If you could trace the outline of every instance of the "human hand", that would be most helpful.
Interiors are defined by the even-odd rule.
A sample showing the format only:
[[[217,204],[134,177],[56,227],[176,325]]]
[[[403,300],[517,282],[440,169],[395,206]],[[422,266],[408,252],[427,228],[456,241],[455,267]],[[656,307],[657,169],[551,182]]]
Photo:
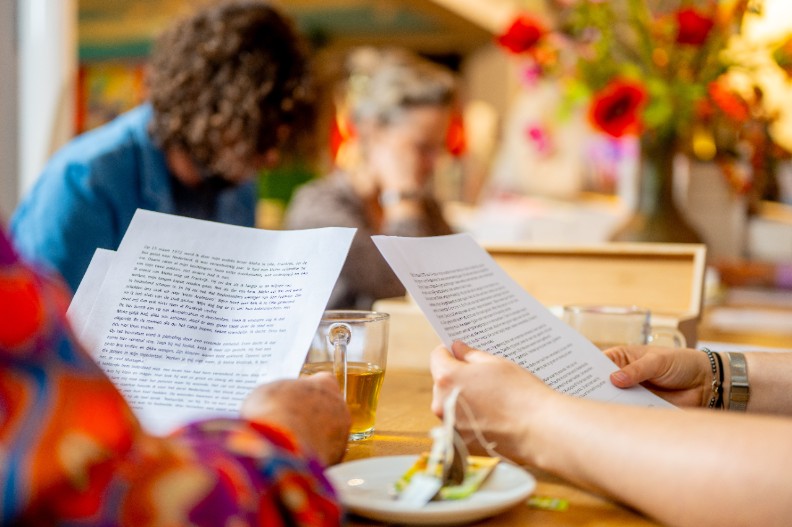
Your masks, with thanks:
[[[622,346],[606,349],[604,353],[621,368],[610,375],[610,380],[616,387],[625,388],[641,384],[664,399],[678,406],[705,406],[710,399],[712,376],[712,369],[706,354],[692,349],[676,349],[648,346]]]
[[[431,370],[434,380],[432,411],[442,419],[444,401],[455,387],[461,388],[456,411],[456,427],[473,452],[480,453],[486,450],[476,438],[476,429],[482,433],[487,442],[491,442],[498,453],[516,461],[531,463],[528,428],[534,419],[534,413],[550,398],[560,396],[532,374],[512,362],[472,348],[461,342],[454,342],[451,353],[444,346],[439,346],[431,353]]]
[[[431,173],[431,169],[422,168],[420,157],[415,148],[399,135],[394,133],[389,134],[384,133],[379,136],[379,140],[372,142],[369,154],[370,165],[380,192],[387,191],[403,194],[420,194],[424,187]]]
[[[351,423],[351,418],[335,378],[330,373],[321,373],[293,380],[281,380],[256,387],[246,398],[241,409],[241,415],[246,419],[268,423],[281,427],[292,433],[300,445],[314,454],[326,466],[339,462],[344,454]]]

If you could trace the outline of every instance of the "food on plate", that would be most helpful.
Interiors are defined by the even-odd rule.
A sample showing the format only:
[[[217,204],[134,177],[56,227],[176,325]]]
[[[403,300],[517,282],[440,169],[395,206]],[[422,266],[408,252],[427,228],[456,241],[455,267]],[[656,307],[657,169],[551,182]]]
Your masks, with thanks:
[[[465,472],[461,483],[449,483],[441,486],[431,499],[438,500],[457,500],[467,498],[480,488],[499,462],[499,458],[479,456],[467,456],[467,462]],[[414,481],[417,475],[426,476],[438,482],[442,479],[442,465],[434,464],[434,470],[430,470],[429,453],[423,453],[413,464],[393,485],[393,492],[396,497],[400,496]]]

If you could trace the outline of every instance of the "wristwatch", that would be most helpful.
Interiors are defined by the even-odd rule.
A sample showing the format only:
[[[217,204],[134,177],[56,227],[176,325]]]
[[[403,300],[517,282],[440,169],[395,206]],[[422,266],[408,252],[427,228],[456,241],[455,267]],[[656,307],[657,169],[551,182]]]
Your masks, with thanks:
[[[729,410],[736,411],[745,411],[749,400],[750,392],[747,371],[747,366],[744,354],[732,352],[728,352],[727,355],[730,368],[730,377],[731,383],[729,399]]]

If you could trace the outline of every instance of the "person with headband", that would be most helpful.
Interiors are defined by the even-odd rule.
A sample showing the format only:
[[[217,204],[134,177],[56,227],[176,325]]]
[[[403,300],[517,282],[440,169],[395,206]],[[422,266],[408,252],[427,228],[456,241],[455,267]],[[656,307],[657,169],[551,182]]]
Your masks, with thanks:
[[[792,381],[792,353],[722,353],[643,346],[617,347],[604,351],[620,368],[610,375],[612,384],[624,389],[640,384],[684,410],[637,407],[582,399],[559,393],[515,363],[455,341],[450,351],[440,345],[431,353],[431,369],[434,380],[433,411],[442,417],[444,400],[458,387],[457,427],[473,451],[501,455],[517,463],[549,472],[641,511],[667,526],[788,526],[792,515],[792,441],[792,397],[789,386]]]
[[[337,226],[358,228],[345,264],[327,307],[369,309],[377,299],[405,295],[405,289],[371,241],[370,235],[424,236],[443,235],[452,232],[429,188],[438,158],[445,148],[447,128],[455,95],[455,79],[449,71],[404,50],[361,48],[350,53],[347,63],[348,74],[342,84],[337,105],[339,111],[354,130],[352,143],[346,146],[334,172],[298,189],[286,213],[285,228],[296,229]]]
[[[196,12],[166,29],[154,44],[147,71],[148,102],[120,116],[108,124],[75,138],[51,158],[31,191],[16,210],[10,225],[14,243],[23,257],[57,271],[75,291],[97,247],[116,250],[137,208],[253,227],[257,197],[254,182],[258,169],[276,164],[284,141],[310,129],[307,123],[313,114],[306,51],[291,22],[267,2],[251,0],[225,1]]]

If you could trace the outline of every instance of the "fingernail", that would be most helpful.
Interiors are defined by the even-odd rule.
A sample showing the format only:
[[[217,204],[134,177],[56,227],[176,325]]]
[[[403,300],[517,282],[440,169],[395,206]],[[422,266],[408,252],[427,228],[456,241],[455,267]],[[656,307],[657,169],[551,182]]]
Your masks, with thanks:
[[[630,381],[630,379],[623,371],[619,370],[617,371],[612,373],[611,375],[611,379],[616,382],[620,384],[628,384]]]

